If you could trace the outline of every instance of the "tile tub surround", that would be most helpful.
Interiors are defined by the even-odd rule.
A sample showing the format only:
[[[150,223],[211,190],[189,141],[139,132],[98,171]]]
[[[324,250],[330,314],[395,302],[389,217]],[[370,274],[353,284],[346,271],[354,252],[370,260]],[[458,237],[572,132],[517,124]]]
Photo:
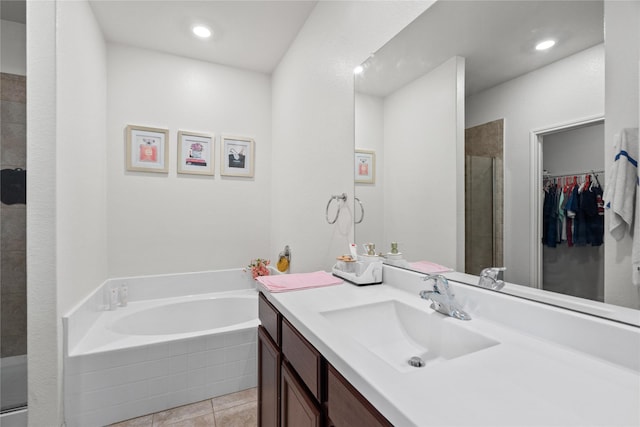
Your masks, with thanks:
[[[257,388],[249,389],[196,403],[179,407],[114,424],[108,427],[142,427],[181,426],[232,427],[257,427]]]
[[[101,335],[105,316],[112,315],[103,310],[103,292],[111,286],[120,286],[125,280],[129,289],[129,307],[116,309],[122,313],[138,304],[160,303],[191,298],[238,292],[255,292],[252,280],[240,269],[222,271],[117,279],[107,281],[63,319],[66,333],[64,387],[65,420],[68,426],[103,425],[255,387],[257,379],[256,341],[257,311],[255,324],[236,330],[225,330],[221,333],[212,334],[208,331],[174,336],[140,336],[139,340],[145,345],[130,345],[137,337],[123,336],[119,342],[109,342],[107,346],[92,347],[92,335]],[[128,342],[127,346],[120,348],[121,342]],[[94,324],[83,325],[88,320]]]

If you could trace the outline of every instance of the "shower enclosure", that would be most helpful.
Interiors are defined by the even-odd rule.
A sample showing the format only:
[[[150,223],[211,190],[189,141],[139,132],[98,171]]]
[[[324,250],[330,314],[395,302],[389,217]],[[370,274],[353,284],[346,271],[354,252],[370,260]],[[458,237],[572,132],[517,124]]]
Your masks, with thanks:
[[[1,265],[0,296],[0,381],[1,410],[3,414],[26,406],[27,398],[27,358],[26,251],[26,205],[21,197],[16,197],[24,188],[12,177],[25,174],[19,170],[26,170],[26,77],[12,74],[0,73],[0,134],[2,178],[2,203],[0,203],[0,221],[1,225],[0,248]]]
[[[467,129],[465,133],[465,273],[477,275],[486,267],[503,266],[503,163],[502,159],[503,145],[503,120],[499,120]]]

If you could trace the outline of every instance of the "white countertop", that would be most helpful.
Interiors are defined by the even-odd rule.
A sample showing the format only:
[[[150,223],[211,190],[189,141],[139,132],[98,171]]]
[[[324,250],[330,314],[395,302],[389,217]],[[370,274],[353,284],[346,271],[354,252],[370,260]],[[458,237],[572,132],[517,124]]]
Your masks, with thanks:
[[[431,312],[428,302],[419,298],[418,290],[429,287],[416,285],[415,295],[387,284],[359,287],[347,283],[328,287],[280,293],[263,292],[274,305],[326,358],[352,384],[395,426],[482,426],[548,425],[571,426],[599,425],[604,426],[640,426],[640,372],[527,333],[485,318],[469,310],[473,320],[465,322],[448,317],[444,321],[459,322],[465,327],[497,340],[500,344],[445,362],[430,364],[408,372],[400,372],[337,328],[321,312],[389,300],[398,300],[408,305]],[[611,328],[619,327],[612,322]]]

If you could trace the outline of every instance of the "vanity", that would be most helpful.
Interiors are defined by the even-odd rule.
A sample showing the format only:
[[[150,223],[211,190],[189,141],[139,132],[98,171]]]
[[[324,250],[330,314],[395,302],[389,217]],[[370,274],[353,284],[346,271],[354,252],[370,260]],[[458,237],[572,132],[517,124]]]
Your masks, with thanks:
[[[640,424],[640,328],[448,280],[458,302],[472,318],[467,322],[435,312],[418,293],[433,286],[420,273],[384,266],[384,284],[362,287],[346,284],[293,292],[273,293],[261,289],[259,309],[261,323],[258,334],[258,372],[259,426],[407,426],[480,425],[503,426],[526,425],[576,425],[628,426]]]

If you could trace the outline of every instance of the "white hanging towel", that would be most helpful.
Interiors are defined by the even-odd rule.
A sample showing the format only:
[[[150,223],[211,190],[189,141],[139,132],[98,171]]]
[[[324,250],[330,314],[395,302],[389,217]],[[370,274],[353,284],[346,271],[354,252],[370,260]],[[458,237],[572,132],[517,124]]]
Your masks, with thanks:
[[[610,211],[609,232],[616,240],[620,240],[625,234],[627,227],[631,227],[633,221],[636,202],[636,189],[638,185],[638,154],[639,150],[638,129],[625,129],[619,134],[615,134],[614,161],[607,183],[604,196],[606,206]],[[640,245],[640,235],[637,240]],[[637,251],[640,255],[640,246]]]

